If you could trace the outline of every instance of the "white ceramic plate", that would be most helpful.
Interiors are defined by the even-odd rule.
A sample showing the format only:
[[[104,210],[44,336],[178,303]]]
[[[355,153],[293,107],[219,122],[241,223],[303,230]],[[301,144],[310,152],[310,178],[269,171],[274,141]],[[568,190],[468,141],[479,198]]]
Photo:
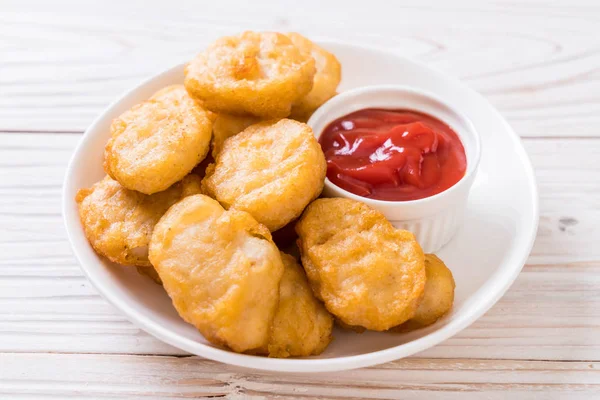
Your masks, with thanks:
[[[130,269],[119,267],[96,255],[85,238],[79,220],[74,196],[79,188],[88,187],[103,177],[102,163],[104,146],[109,137],[109,126],[112,119],[164,86],[183,82],[183,65],[179,65],[152,78],[129,92],[106,109],[86,131],[70,162],[63,187],[63,213],[70,241],[85,274],[103,296],[142,329],[167,343],[194,354],[234,365],[266,370],[304,372],[333,371],[369,366],[408,356],[436,345],[462,330],[486,312],[504,293],[518,275],[531,249],[537,228],[538,216],[538,198],[532,167],[518,137],[498,112],[481,96],[459,82],[427,67],[392,53],[380,50],[333,42],[322,42],[324,47],[336,54],[343,66],[343,79],[340,90],[375,84],[403,84],[426,90],[455,107],[470,119],[481,134],[482,154],[479,172],[470,196],[465,223],[454,239],[438,253],[452,270],[456,280],[456,295],[454,308],[450,314],[430,327],[407,334],[366,332],[362,334],[335,330],[335,339],[321,356],[301,359],[274,359],[233,353],[208,343],[199,332],[179,318],[162,288]]]

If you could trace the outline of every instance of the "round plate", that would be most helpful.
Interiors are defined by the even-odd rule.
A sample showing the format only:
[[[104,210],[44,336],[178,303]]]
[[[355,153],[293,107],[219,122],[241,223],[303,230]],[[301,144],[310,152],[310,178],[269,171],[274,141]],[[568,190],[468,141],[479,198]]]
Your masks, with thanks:
[[[462,330],[486,312],[503,295],[520,271],[532,247],[538,224],[538,198],[532,167],[518,137],[503,118],[483,97],[459,82],[423,65],[386,51],[335,42],[321,42],[322,46],[335,54],[343,65],[343,79],[339,91],[372,84],[402,84],[426,90],[455,107],[467,116],[481,135],[482,155],[479,172],[472,189],[464,224],[454,239],[438,253],[452,271],[456,281],[455,304],[450,314],[430,327],[406,334],[367,332],[361,334],[336,330],[331,344],[321,356],[298,359],[274,359],[234,353],[208,343],[198,331],[179,317],[163,289],[148,279],[137,274],[134,268],[119,267],[96,255],[84,236],[74,199],[77,189],[90,186],[104,176],[102,167],[104,146],[110,136],[109,127],[112,120],[133,105],[142,101],[166,85],[183,82],[183,65],[179,65],[156,76],[130,91],[106,109],[86,131],[70,162],[63,187],[63,215],[73,250],[88,278],[103,296],[142,329],[171,345],[203,357],[235,365],[266,370],[304,372],[333,371],[369,366],[408,356],[436,345]]]

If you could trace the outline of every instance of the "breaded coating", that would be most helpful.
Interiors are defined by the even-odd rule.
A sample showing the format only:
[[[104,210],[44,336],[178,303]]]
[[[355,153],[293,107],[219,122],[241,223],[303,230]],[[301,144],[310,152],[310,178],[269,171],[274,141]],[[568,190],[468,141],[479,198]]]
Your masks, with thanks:
[[[233,208],[248,212],[258,221],[274,231],[282,227],[300,215],[307,204],[322,192],[326,170],[326,161],[320,146],[308,125],[288,119],[283,119],[276,122],[268,121],[255,124],[225,141],[223,149],[218,155],[214,166],[208,168],[206,176],[203,181],[203,191],[216,199],[227,209]]]
[[[189,96],[182,85],[173,85],[160,90],[148,100],[133,107],[114,120],[111,125],[111,137],[105,148],[104,170],[124,187],[146,194],[153,194],[164,190],[187,175],[208,153],[212,131],[212,113],[206,111]]]
[[[346,324],[338,318],[336,318],[335,321],[336,325],[343,330],[355,332],[360,334],[366,331],[366,328],[359,326],[353,325],[355,326],[348,325]]]
[[[310,54],[315,60],[316,72],[314,78],[312,90],[305,96],[293,104],[291,114],[291,118],[303,121],[307,121],[311,114],[324,103],[336,94],[337,88],[341,80],[341,65],[337,58],[331,53],[314,43],[307,38],[297,33],[288,33],[287,35],[298,48],[305,54]]]
[[[339,198],[316,199],[308,206],[295,228],[299,236],[298,243],[302,257],[302,262],[315,294],[324,301],[326,308],[346,325],[358,326],[377,331],[387,330],[413,317],[424,289],[425,281],[424,255],[413,234],[407,231],[395,229],[383,214],[358,201]]]
[[[242,115],[253,115],[265,118],[287,117],[290,113],[292,104],[311,91],[315,70],[315,60],[298,49],[289,38],[282,34],[271,32],[253,32],[249,31],[238,35],[220,38],[192,60],[185,68],[185,86],[190,94],[205,105],[210,110],[215,112]]]
[[[206,176],[206,172],[209,166],[214,163],[214,158],[210,155],[212,154],[208,154],[204,160],[195,166],[191,173],[192,173],[198,176],[202,179]]]
[[[260,118],[251,116],[239,116],[228,114],[218,114],[213,125],[212,148],[211,152],[214,159],[221,151],[225,140],[238,134],[251,125],[260,122]]]
[[[281,281],[279,303],[271,330],[267,353],[271,357],[300,357],[320,354],[328,345],[331,341],[332,337],[333,318],[320,301],[315,298],[310,287],[303,269],[291,255],[281,252],[281,256],[284,266],[284,272]]]
[[[434,323],[451,310],[454,300],[455,281],[451,272],[440,258],[433,254],[425,254],[426,281],[424,293],[415,314],[410,320],[399,326],[394,328],[393,331],[403,332],[422,328],[430,325]]]
[[[148,247],[154,226],[171,205],[188,195],[200,193],[200,178],[191,174],[166,190],[152,195],[147,195],[124,188],[117,182],[108,176],[90,188],[79,190],[75,199],[78,204],[81,222],[88,240],[96,252],[114,262],[122,265],[150,267],[151,265],[148,259]]]
[[[177,311],[184,320],[195,326],[206,339],[215,344],[227,346],[238,353],[267,346],[270,329],[279,299],[279,285],[283,271],[282,259],[267,228],[257,222],[250,214],[235,210],[225,211],[218,202],[204,195],[197,195],[188,197],[171,207],[156,226],[151,240],[149,257]]]

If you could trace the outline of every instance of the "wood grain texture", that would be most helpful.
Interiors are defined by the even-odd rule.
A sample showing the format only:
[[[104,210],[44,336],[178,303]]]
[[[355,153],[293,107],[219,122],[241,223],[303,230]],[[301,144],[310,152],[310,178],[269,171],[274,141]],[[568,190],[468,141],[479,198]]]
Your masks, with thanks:
[[[101,298],[82,274],[70,250],[60,215],[60,191],[68,157],[79,139],[79,134],[35,134],[13,133],[0,135],[0,352],[71,352],[137,354],[184,354],[140,331]],[[539,233],[531,255],[522,273],[509,291],[492,310],[461,334],[417,356],[440,358],[475,358],[585,360],[600,360],[600,293],[600,249],[596,244],[600,234],[600,182],[597,178],[599,169],[594,155],[600,154],[600,139],[526,139],[525,145],[535,167],[541,195],[541,217]],[[559,149],[563,156],[555,157]]]
[[[216,37],[246,29],[298,30],[314,37],[327,37],[386,48],[421,61],[463,80],[495,104],[521,136],[598,136],[600,121],[600,38],[597,27],[600,20],[600,8],[595,1],[576,2],[511,1],[479,2],[460,0],[450,2],[422,1],[389,2],[385,0],[369,1],[368,7],[361,1],[334,1],[306,0],[295,2],[221,0],[212,2],[114,2],[36,1],[4,1],[0,19],[0,130],[83,131],[100,111],[124,91],[165,68],[188,59]]]
[[[140,0],[102,2],[6,0],[0,2],[0,399],[163,398],[426,399],[600,399],[600,169],[597,160],[600,149],[600,3],[593,1],[456,1],[413,0],[390,2],[384,0],[356,1],[247,2],[230,0],[149,2]],[[537,238],[525,268],[507,294],[482,318],[453,338],[412,358],[356,371],[306,375],[250,371],[188,356],[142,332],[102,299],[83,275],[70,251],[60,213],[61,187],[67,162],[83,131],[95,116],[121,93],[163,69],[186,60],[214,38],[244,29],[295,30],[316,38],[332,38],[391,49],[462,79],[495,104],[520,135],[535,167],[540,193],[541,220]]]
[[[402,360],[371,368],[337,373],[299,374],[260,372],[223,365],[196,357],[177,358],[173,357],[133,356],[22,354],[0,354],[0,365],[11,365],[12,368],[0,369],[0,396],[5,395],[15,398],[47,399],[98,398],[123,399],[203,398],[258,399],[270,398],[285,399],[454,399],[467,400],[484,399],[495,400],[506,399],[509,391],[511,399],[590,399],[600,397],[600,364],[587,362],[567,362],[475,360],[466,363],[462,360]],[[19,372],[29,368],[32,373],[24,378]],[[55,373],[59,364],[62,374]]]

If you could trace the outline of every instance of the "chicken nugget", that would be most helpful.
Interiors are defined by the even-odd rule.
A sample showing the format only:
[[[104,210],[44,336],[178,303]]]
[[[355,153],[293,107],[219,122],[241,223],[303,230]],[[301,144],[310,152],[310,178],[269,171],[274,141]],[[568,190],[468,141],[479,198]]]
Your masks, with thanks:
[[[336,325],[343,330],[355,332],[361,334],[365,332],[366,328],[359,326],[353,325],[355,326],[348,325],[346,324],[338,318],[336,318],[335,321]]]
[[[186,198],[170,208],[157,224],[151,239],[149,257],[177,311],[184,320],[193,325],[212,343],[227,346],[238,353],[267,346],[270,329],[279,299],[279,285],[283,271],[282,259],[267,228],[257,222],[250,214],[235,210],[225,211],[218,202],[204,195],[195,195]]]
[[[212,155],[215,159],[220,152],[226,139],[236,135],[251,125],[260,122],[260,118],[251,116],[239,116],[227,114],[218,114],[213,125],[212,148]]]
[[[291,40],[302,52],[311,56],[315,59],[316,72],[314,77],[313,86],[309,93],[293,104],[291,114],[291,118],[303,121],[307,121],[311,114],[324,103],[336,94],[336,91],[341,79],[341,65],[337,58],[332,54],[303,36],[297,33],[288,33],[287,35]]]
[[[308,206],[296,226],[302,262],[315,294],[324,301],[326,308],[346,325],[358,326],[377,331],[383,331],[406,321],[414,316],[425,285],[424,255],[413,234],[407,231],[395,229],[382,213],[371,208],[362,202],[339,198],[317,199]]]
[[[209,110],[219,113],[244,115],[248,114],[266,118],[284,117],[289,116],[292,104],[311,91],[315,70],[315,60],[298,49],[289,38],[282,34],[269,32],[252,32],[248,31],[238,35],[220,38],[192,60],[185,68],[185,86],[191,95],[202,102]]]
[[[181,181],[175,184],[166,190],[152,195],[147,195],[124,188],[119,183],[108,176],[90,188],[79,190],[75,198],[78,205],[81,222],[88,240],[96,252],[116,263],[128,266],[151,267],[148,257],[148,247],[153,229],[157,222],[170,206],[186,196],[199,193],[201,189],[200,178],[194,175],[188,175]]]
[[[454,300],[455,281],[451,272],[440,258],[433,254],[425,254],[426,281],[424,293],[414,316],[409,320],[400,326],[393,328],[393,331],[402,332],[423,328],[432,324],[449,312],[452,307]]]
[[[315,298],[309,285],[304,271],[293,256],[281,252],[281,256],[284,266],[284,270],[279,289],[279,302],[271,330],[268,346],[258,353],[267,354],[271,357],[279,358],[318,355],[331,343],[332,336],[333,318],[320,301]]]
[[[326,161],[321,148],[308,125],[288,119],[283,119],[276,122],[268,121],[255,124],[225,141],[223,149],[217,157],[214,166],[208,168],[206,176],[203,181],[203,191],[216,199],[227,209],[232,208],[248,212],[258,221],[274,231],[282,227],[300,215],[307,204],[322,192],[326,170]]]
[[[196,175],[202,179],[206,176],[206,172],[209,166],[214,163],[214,159],[211,154],[208,154],[204,160],[194,167],[194,168],[191,173]]]
[[[148,194],[152,194],[166,189],[189,173],[208,153],[212,131],[212,113],[206,111],[189,96],[182,85],[174,85],[163,89],[144,102],[133,107],[114,120],[111,125],[111,136],[105,148],[104,170],[114,179],[126,188]]]

